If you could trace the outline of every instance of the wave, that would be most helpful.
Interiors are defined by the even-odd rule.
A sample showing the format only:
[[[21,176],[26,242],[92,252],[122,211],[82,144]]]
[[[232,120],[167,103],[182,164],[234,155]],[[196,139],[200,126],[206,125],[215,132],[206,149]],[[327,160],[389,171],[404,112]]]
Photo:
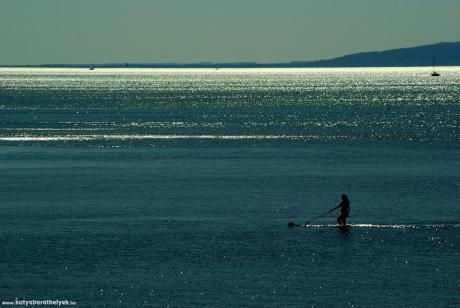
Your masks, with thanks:
[[[413,223],[411,224],[349,224],[347,225],[353,228],[384,228],[407,229],[431,228],[460,228],[460,224],[450,223],[429,224],[423,223]],[[325,228],[338,227],[338,224],[310,224],[305,227],[308,228]]]
[[[126,135],[77,135],[55,136],[0,136],[0,141],[10,141],[14,142],[21,141],[82,141],[115,140],[182,140],[186,139],[195,140],[199,139],[204,140],[295,140],[314,139],[318,139],[318,136],[292,135],[174,135]]]

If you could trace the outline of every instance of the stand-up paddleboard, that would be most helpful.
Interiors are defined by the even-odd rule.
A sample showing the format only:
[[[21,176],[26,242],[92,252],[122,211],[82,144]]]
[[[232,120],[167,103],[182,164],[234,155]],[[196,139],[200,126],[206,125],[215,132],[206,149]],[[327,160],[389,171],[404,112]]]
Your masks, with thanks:
[[[341,225],[336,227],[345,233],[347,233],[351,231],[351,226],[349,225]]]
[[[351,225],[335,225],[335,227],[344,232],[350,232],[351,230]],[[288,225],[289,228],[298,227],[308,227],[308,224],[298,224],[291,222],[289,222]],[[334,227],[334,225],[328,225],[326,226],[333,227]],[[317,227],[317,225],[312,225],[312,227]]]

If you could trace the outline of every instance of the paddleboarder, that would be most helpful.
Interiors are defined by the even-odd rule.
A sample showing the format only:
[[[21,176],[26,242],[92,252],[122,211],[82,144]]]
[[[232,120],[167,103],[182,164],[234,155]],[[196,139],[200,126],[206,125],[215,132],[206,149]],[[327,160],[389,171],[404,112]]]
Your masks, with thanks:
[[[341,213],[339,217],[337,219],[337,224],[338,222],[340,228],[347,229],[349,228],[346,224],[346,219],[348,218],[350,210],[350,202],[347,195],[346,194],[342,194],[341,196],[342,200],[337,206],[327,212],[315,217],[308,221],[301,225],[304,227],[305,227],[312,222],[312,221],[325,216],[332,212],[340,207],[341,209]],[[297,227],[301,226],[300,224],[292,223],[294,222],[289,222],[288,225],[290,227]]]
[[[346,194],[342,194],[341,196],[342,200],[338,205],[329,211],[330,212],[331,212],[339,208],[341,213],[339,217],[337,218],[337,222],[341,227],[345,227],[346,225],[346,220],[349,215],[350,209],[350,202],[347,195]]]

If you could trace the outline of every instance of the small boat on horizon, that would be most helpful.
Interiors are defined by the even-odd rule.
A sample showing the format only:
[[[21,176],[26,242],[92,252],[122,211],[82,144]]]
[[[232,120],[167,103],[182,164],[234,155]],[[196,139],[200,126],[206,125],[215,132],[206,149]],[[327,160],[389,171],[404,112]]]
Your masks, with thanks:
[[[95,68],[94,64],[93,66],[92,64],[89,68],[89,70],[94,70]]]
[[[435,70],[436,58],[436,53],[433,54],[433,59],[432,64],[433,70],[431,74],[431,76],[436,76],[434,77],[440,76],[440,73]]]

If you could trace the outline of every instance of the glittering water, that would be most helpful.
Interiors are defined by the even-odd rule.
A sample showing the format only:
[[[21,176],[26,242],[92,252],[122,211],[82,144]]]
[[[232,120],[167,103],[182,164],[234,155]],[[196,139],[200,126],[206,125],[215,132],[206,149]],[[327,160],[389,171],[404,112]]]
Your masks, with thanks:
[[[352,69],[247,69],[191,70],[103,69],[0,69],[0,235],[0,300],[29,299],[70,299],[82,306],[275,306],[460,306],[459,202],[460,182],[460,146],[458,121],[460,113],[460,68],[442,68],[440,78],[430,77],[430,68]],[[306,228],[286,228],[289,221],[301,223],[334,207],[343,191],[351,196],[351,228],[345,233],[334,227],[335,214],[319,219]]]
[[[432,78],[425,69],[376,69],[228,70],[95,70],[1,69],[0,76],[2,119],[0,140],[13,142],[54,141],[83,141],[94,140],[109,145],[116,143],[125,146],[133,144],[151,146],[151,140],[174,139],[188,140],[195,139],[229,139],[233,140],[274,139],[288,141],[334,141],[389,142],[450,143],[459,141],[458,126],[460,83],[460,69],[452,68],[444,70],[441,78]]]

